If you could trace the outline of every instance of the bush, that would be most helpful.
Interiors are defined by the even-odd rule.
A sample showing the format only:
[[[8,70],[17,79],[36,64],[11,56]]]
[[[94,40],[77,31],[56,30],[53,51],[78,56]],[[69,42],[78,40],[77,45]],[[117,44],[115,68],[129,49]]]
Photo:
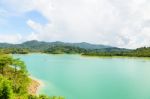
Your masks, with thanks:
[[[5,78],[1,76],[0,77],[0,99],[14,99],[13,95],[12,84],[10,81]]]

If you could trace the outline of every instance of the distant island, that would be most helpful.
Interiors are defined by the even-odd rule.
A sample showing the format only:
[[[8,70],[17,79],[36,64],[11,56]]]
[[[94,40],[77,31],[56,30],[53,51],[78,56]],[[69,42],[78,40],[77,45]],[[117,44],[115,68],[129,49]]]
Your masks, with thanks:
[[[106,45],[90,44],[85,42],[79,43],[66,43],[57,41],[55,42],[46,42],[34,40],[30,41],[28,41],[21,44],[16,44],[0,43],[0,50],[2,53],[9,54],[21,54],[36,53],[40,52],[40,53],[57,54],[64,54],[62,53],[69,54],[78,54],[90,56],[122,56],[139,57],[150,57],[150,47],[143,47],[135,49],[129,49],[114,47]]]

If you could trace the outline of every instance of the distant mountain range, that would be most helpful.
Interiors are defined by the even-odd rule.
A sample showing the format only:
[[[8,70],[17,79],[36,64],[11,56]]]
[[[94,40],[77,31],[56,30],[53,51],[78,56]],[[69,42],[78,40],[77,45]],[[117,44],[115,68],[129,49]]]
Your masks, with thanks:
[[[66,43],[58,41],[54,42],[46,42],[42,41],[32,40],[33,41],[28,41],[21,44],[14,44],[4,43],[0,43],[0,48],[26,48],[32,50],[37,50],[41,51],[49,49],[53,47],[66,47],[66,46],[68,47],[79,48],[87,50],[92,50],[107,51],[122,51],[126,50],[125,51],[129,49],[126,49],[120,48],[104,45],[92,44],[84,42],[80,43]]]
[[[64,54],[62,53],[71,54],[78,54],[92,56],[123,56],[146,57],[150,57],[150,47],[143,47],[132,50],[128,49],[120,48],[104,45],[92,44],[84,42],[80,43],[68,43],[56,41],[57,42],[46,42],[34,40],[30,41],[28,41],[21,44],[14,44],[4,43],[0,43],[0,53],[13,54],[25,54],[35,52],[47,53],[52,54]]]

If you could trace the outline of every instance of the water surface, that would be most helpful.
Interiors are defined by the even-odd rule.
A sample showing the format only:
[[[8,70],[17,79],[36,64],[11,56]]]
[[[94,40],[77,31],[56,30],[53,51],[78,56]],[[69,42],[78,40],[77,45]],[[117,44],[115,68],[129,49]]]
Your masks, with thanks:
[[[27,55],[14,55],[15,57],[20,58],[27,64],[28,71],[29,71],[31,75],[35,77],[44,81],[45,85],[45,87],[40,90],[40,94],[41,93],[47,94],[51,96],[57,95],[55,96],[64,96],[68,99],[150,99],[150,59],[140,58],[134,58],[112,57],[114,58],[108,57],[102,58],[96,57],[85,57],[78,55],[68,55],[64,54],[60,55],[36,54],[31,54]]]

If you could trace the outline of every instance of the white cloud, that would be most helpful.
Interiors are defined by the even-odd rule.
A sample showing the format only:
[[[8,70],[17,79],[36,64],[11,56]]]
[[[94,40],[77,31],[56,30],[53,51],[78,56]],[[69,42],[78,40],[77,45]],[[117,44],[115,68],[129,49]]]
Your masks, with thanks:
[[[7,5],[11,5],[11,9],[12,7],[15,12],[21,13],[25,13],[30,11],[35,10],[42,14],[48,21],[48,23],[43,25],[43,24],[38,23],[30,19],[27,22],[28,26],[33,29],[33,31],[28,37],[28,39],[34,39],[50,41],[57,41],[55,40],[70,42],[88,42],[102,44],[106,44],[114,46],[132,48],[134,48],[142,46],[150,46],[148,42],[150,38],[149,34],[150,26],[150,1],[146,0],[20,0],[5,0],[5,4],[7,1]]]
[[[17,41],[21,41],[22,40],[22,36],[19,34],[14,34],[16,35],[12,34],[1,34],[0,37],[0,42],[7,43],[5,42],[10,43],[20,43]]]
[[[31,20],[28,20],[27,23],[34,31],[35,32],[28,36],[31,37],[36,38],[38,40],[42,40],[51,41],[60,40],[62,35],[57,34],[57,30],[56,32],[54,28],[56,28],[52,26],[54,25],[50,24],[42,25]]]

